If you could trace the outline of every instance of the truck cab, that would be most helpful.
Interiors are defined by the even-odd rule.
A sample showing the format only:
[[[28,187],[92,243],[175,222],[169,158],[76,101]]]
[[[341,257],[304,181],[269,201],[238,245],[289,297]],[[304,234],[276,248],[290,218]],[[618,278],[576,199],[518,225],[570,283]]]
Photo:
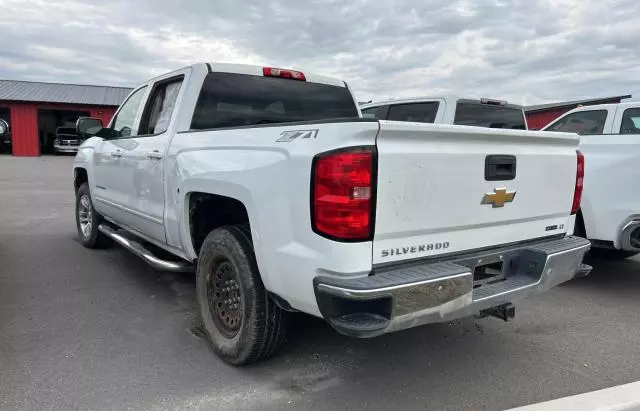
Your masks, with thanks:
[[[463,125],[490,128],[515,129],[527,129],[526,117],[522,106],[500,100],[484,98],[478,99],[455,96],[444,96],[440,97],[419,97],[403,99],[396,99],[364,104],[361,108],[363,117],[384,120],[403,121],[427,123]]]
[[[576,233],[592,241],[591,255],[608,259],[621,259],[628,258],[640,252],[640,169],[638,165],[640,161],[640,101],[627,103],[595,105],[579,107],[568,112],[542,129],[546,131],[576,133],[580,135],[580,143],[579,148],[585,157],[585,178],[583,200],[576,224]]]

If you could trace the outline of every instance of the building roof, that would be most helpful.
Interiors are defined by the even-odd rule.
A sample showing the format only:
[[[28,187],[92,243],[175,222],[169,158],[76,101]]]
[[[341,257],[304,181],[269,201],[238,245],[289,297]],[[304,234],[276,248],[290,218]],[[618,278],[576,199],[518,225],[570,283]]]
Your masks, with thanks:
[[[9,101],[22,101],[52,103],[80,104],[93,105],[119,106],[133,88],[86,85],[38,82],[7,80],[0,80],[0,100]]]
[[[633,95],[619,95],[621,96],[616,96],[597,98],[577,100],[536,105],[528,106],[527,105],[524,109],[527,113],[539,111],[543,111],[557,109],[570,106],[576,106],[580,104],[585,105],[589,105],[607,103],[624,99],[631,98]]]

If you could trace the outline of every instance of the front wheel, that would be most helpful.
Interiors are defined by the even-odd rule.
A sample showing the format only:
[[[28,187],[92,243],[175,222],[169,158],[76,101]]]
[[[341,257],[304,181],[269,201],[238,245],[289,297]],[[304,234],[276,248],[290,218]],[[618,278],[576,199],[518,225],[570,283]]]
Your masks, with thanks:
[[[79,188],[76,194],[76,202],[75,213],[77,229],[82,245],[88,248],[96,249],[97,248],[105,248],[111,243],[111,239],[97,229],[103,218],[96,212],[93,206],[90,195],[88,183],[83,183]]]
[[[634,256],[638,254],[638,253],[631,251],[620,250],[616,249],[598,248],[592,247],[589,254],[595,258],[606,260],[621,260],[629,258]]]
[[[211,347],[216,354],[229,363],[236,365],[245,365],[266,359],[273,355],[285,340],[288,318],[288,313],[278,307],[269,296],[262,282],[255,258],[248,226],[227,226],[213,230],[206,238],[201,248],[196,273],[196,292],[200,318]]]

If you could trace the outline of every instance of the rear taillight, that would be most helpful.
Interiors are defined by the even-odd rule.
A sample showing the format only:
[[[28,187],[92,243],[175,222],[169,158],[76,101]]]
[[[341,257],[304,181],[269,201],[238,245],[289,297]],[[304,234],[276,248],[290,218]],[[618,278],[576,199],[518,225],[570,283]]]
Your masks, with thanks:
[[[312,173],[312,183],[311,214],[313,230],[320,235],[340,241],[362,241],[371,240],[373,233],[373,219],[375,195],[375,148],[370,147],[353,148],[321,154],[314,159]]]
[[[302,81],[306,81],[306,78],[303,72],[292,70],[284,69],[269,67],[263,67],[263,75],[267,77],[277,77],[298,80]]]
[[[583,154],[579,151],[577,151],[577,166],[575,188],[572,208],[571,210],[571,214],[576,214],[580,208],[583,190],[584,178],[584,172],[585,162]]]

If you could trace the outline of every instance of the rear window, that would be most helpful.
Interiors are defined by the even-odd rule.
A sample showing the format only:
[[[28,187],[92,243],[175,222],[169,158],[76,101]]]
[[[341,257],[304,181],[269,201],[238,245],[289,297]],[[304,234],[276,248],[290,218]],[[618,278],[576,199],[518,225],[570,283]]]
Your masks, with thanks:
[[[458,102],[454,120],[454,124],[490,128],[517,129],[526,129],[523,109],[514,107],[489,104],[461,102]]]
[[[623,113],[622,121],[621,125],[620,134],[640,134],[640,108],[629,108],[631,109],[626,109]]]
[[[413,122],[434,123],[437,114],[439,103],[437,102],[425,102],[423,103],[414,103],[391,105],[389,111],[387,118],[389,120]]]
[[[355,101],[347,88],[316,83],[288,79],[229,73],[209,73],[206,78],[199,96],[192,121],[191,129],[210,129],[276,123],[282,123],[340,118],[359,117]]]

